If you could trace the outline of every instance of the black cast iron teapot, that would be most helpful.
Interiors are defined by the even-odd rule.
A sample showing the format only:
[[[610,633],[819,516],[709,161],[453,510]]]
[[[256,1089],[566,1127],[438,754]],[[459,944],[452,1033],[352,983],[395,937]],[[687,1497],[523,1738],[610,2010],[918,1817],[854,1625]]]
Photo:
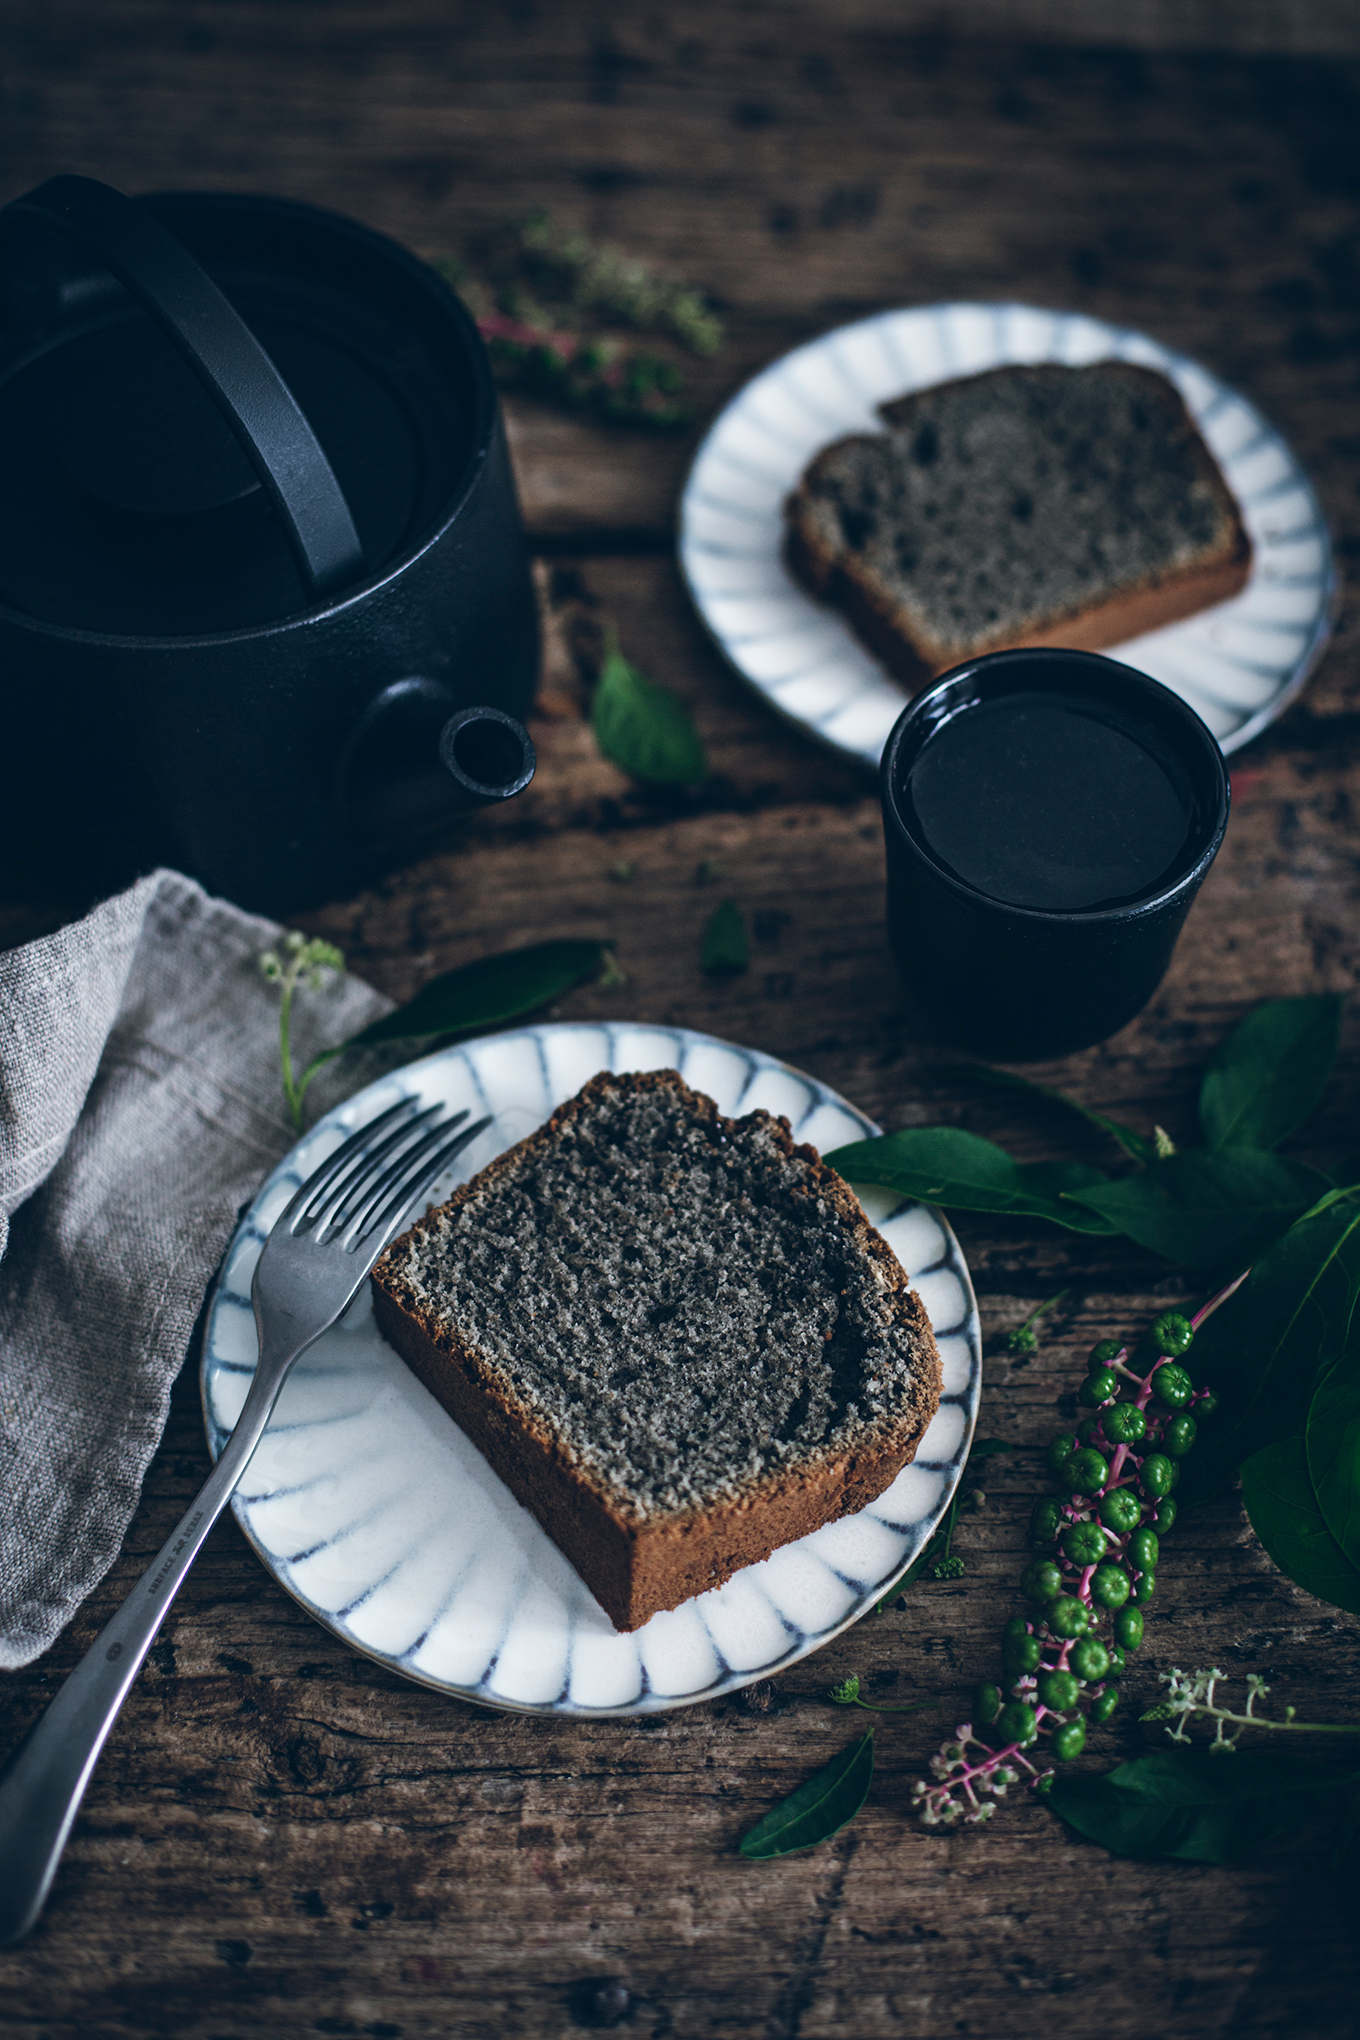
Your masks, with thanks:
[[[252,196],[189,193],[131,200],[89,178],[56,177],[0,213],[0,856],[8,869],[100,875],[168,860],[249,907],[280,912],[359,886],[468,808],[514,795],[533,776],[533,749],[520,722],[536,686],[539,638],[529,565],[490,365],[473,321],[439,276],[391,241],[351,221],[297,203]]]

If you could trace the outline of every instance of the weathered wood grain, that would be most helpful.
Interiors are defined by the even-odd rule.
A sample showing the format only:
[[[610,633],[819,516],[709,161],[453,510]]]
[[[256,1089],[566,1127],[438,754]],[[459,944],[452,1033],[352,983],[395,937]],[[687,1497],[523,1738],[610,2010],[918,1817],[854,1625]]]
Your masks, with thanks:
[[[962,1519],[963,1581],[929,1584],[757,1695],[637,1724],[561,1724],[483,1713],[406,1684],[336,1645],[266,1577],[232,1524],[216,1530],[109,1745],[40,1931],[0,1965],[0,2029],[33,2040],[287,2040],[313,2032],[396,2040],[541,2040],[582,2030],[592,1986],[617,1976],[631,1994],[628,2033],[814,2040],[1028,2034],[1341,2039],[1352,2031],[1357,1971],[1323,1857],[1307,1838],[1232,1872],[1121,1863],[1070,1839],[1037,1804],[1010,1804],[984,1835],[927,1836],[909,1820],[909,1783],[995,1661],[1045,1442],[1065,1417],[1091,1339],[1188,1294],[1184,1278],[1135,1248],[973,1218],[960,1222],[987,1330],[985,1430],[1018,1448],[987,1467],[985,1508]],[[0,196],[69,168],[139,189],[193,185],[281,190],[353,212],[429,251],[530,203],[688,274],[723,300],[731,347],[690,374],[701,417],[753,367],[840,317],[954,294],[1082,305],[1201,354],[1277,418],[1313,472],[1349,561],[1360,557],[1360,191],[1353,146],[1360,80],[1354,61],[956,40],[917,9],[688,5],[681,9],[193,0],[9,6],[0,105]],[[723,666],[687,609],[668,551],[676,491],[693,443],[596,429],[517,400],[509,406],[516,461],[554,623],[531,794],[369,892],[306,917],[393,997],[475,955],[567,931],[613,937],[626,985],[576,991],[560,1010],[676,1021],[771,1049],[834,1083],[888,1126],[948,1119],[1035,1156],[1102,1153],[1096,1136],[976,1088],[897,982],[883,945],[881,835],[870,779],[779,722]],[[1347,603],[1334,651],[1296,709],[1237,764],[1232,828],[1158,999],[1110,1044],[1035,1073],[1145,1129],[1191,1132],[1197,1068],[1227,1026],[1262,996],[1352,988],[1360,965],[1356,609]],[[1093,1767],[1145,1746],[1133,1719],[1169,1664],[1269,1670],[1277,1696],[1336,1719],[1356,1712],[1357,1627],[1280,1579],[1227,1495],[1177,1527],[1123,1718],[1092,1742]],[[824,1689],[853,1670],[876,1697],[939,1700],[939,1711],[883,1726],[871,1805],[830,1848],[760,1868],[731,1854],[752,1819],[858,1731]],[[645,794],[597,756],[585,719],[592,645],[611,624],[630,657],[690,702],[715,769],[699,795]],[[190,1371],[120,1564],[47,1661],[4,1682],[0,1747],[13,1742],[161,1539],[207,1467]],[[1353,1030],[1306,1154],[1322,1163],[1360,1147],[1360,1065]],[[738,900],[754,935],[750,971],[720,986],[698,972],[701,925],[722,897]],[[17,940],[73,910],[59,895],[0,906],[0,937]],[[1037,1356],[1008,1355],[1004,1329],[1065,1286]]]

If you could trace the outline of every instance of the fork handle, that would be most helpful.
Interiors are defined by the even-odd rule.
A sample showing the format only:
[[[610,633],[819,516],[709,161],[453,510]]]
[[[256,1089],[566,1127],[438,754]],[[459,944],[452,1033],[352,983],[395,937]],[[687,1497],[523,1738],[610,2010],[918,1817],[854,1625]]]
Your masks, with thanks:
[[[42,1910],[73,1822],[103,1746],[185,1575],[240,1479],[271,1414],[289,1368],[304,1345],[261,1354],[255,1377],[239,1418],[208,1480],[157,1556],[68,1677],[23,1744],[0,1784],[0,1949],[16,1945],[28,1933]]]

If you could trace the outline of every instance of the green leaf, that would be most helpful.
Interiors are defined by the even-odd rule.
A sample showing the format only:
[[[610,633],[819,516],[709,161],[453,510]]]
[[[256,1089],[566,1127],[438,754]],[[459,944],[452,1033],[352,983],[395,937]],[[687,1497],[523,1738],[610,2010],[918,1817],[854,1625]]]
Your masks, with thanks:
[[[370,1025],[343,1046],[350,1048],[413,1038],[461,1034],[516,1018],[545,1004],[599,971],[609,952],[606,944],[596,940],[563,939],[534,945],[478,960],[428,982],[409,1003]]]
[[[1059,1201],[1066,1191],[1091,1188],[1108,1180],[1098,1171],[1079,1164],[1018,1164],[998,1145],[956,1127],[917,1128],[849,1144],[823,1157],[848,1182],[887,1186],[902,1195],[949,1208],[1043,1217],[1071,1230],[1106,1235],[1116,1230],[1108,1221],[1074,1203]]]
[[[1119,1856],[1227,1864],[1306,1823],[1322,1811],[1347,1774],[1330,1765],[1273,1750],[1240,1750],[1216,1755],[1204,1749],[1161,1750],[1135,1759],[1099,1776],[1057,1777],[1046,1795],[1048,1805],[1081,1834]]]
[[[1270,1557],[1285,1574],[1318,1599],[1360,1615],[1360,1568],[1353,1564],[1327,1526],[1310,1480],[1303,1437],[1297,1435],[1275,1442],[1247,1460],[1242,1469],[1242,1496],[1253,1528]]]
[[[1351,1563],[1360,1567],[1360,1342],[1352,1341],[1319,1375],[1309,1409],[1305,1432],[1305,1449],[1309,1477],[1325,1524]]]
[[[745,970],[749,963],[749,946],[743,915],[733,899],[723,901],[708,920],[703,933],[701,952],[701,970],[709,976],[733,976]]]
[[[1087,1164],[1068,1162],[1043,1162],[1017,1165],[1018,1173],[1027,1195],[1047,1196],[1052,1201],[1054,1221],[1067,1228],[1100,1235],[1112,1234],[1118,1229],[1098,1214],[1073,1201],[1083,1197],[1083,1193],[1097,1190],[1109,1181],[1103,1172]]]
[[[1238,1149],[1218,1153],[1182,1150],[1115,1183],[1067,1192],[1139,1243],[1179,1263],[1192,1267],[1239,1268],[1271,1243],[1330,1189],[1329,1182],[1316,1170],[1262,1151]]]
[[[634,778],[655,784],[682,785],[703,781],[708,771],[706,755],[687,708],[676,697],[629,664],[614,646],[606,655],[595,692],[592,715],[594,731],[601,752]]]
[[[1246,1282],[1208,1320],[1197,1335],[1186,1360],[1197,1385],[1213,1387],[1221,1403],[1216,1415],[1201,1424],[1195,1449],[1185,1460],[1179,1498],[1188,1504],[1214,1493],[1247,1457],[1304,1424],[1317,1370],[1346,1347],[1360,1287],[1360,1210],[1353,1201],[1339,1201],[1304,1216],[1256,1262]]]
[[[1339,995],[1274,1000],[1257,1007],[1226,1039],[1210,1062],[1201,1087],[1199,1109],[1206,1140],[1211,1148],[1273,1149],[1298,1128],[1318,1105],[1334,1059],[1344,999]]]
[[[1126,1153],[1136,1160],[1146,1162],[1157,1159],[1157,1148],[1153,1140],[1091,1109],[1064,1093],[1036,1083],[1017,1074],[983,1065],[967,1065],[967,1070],[981,1081],[994,1087],[1020,1091],[1060,1105],[1111,1136]]]
[[[837,1756],[773,1809],[740,1841],[740,1853],[749,1860],[766,1860],[814,1846],[834,1835],[860,1811],[869,1790],[874,1766],[873,1728]]]

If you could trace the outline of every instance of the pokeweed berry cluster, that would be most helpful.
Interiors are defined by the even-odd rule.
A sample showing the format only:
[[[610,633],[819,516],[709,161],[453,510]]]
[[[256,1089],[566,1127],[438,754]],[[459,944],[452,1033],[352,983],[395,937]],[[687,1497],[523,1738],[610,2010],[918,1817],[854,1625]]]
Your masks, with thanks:
[[[1108,1722],[1119,1702],[1118,1678],[1144,1637],[1144,1609],[1155,1593],[1160,1541],[1175,1524],[1180,1463],[1195,1445],[1199,1419],[1212,1414],[1217,1402],[1179,1363],[1216,1298],[1193,1322],[1176,1312],[1162,1314],[1134,1350],[1108,1338],[1094,1346],[1079,1400],[1091,1414],[1052,1442],[1046,1461],[1057,1490],[1035,1503],[1029,1536],[1038,1553],[1023,1573],[1020,1587],[1035,1611],[1009,1620],[1002,1639],[1003,1685],[985,1683],[977,1690],[974,1721],[960,1726],[931,1762],[932,1782],[917,1780],[912,1797],[925,1826],[984,1823],[1010,1785],[1025,1782],[1043,1789],[1054,1773],[1047,1759],[1070,1760],[1085,1747],[1088,1725]]]

